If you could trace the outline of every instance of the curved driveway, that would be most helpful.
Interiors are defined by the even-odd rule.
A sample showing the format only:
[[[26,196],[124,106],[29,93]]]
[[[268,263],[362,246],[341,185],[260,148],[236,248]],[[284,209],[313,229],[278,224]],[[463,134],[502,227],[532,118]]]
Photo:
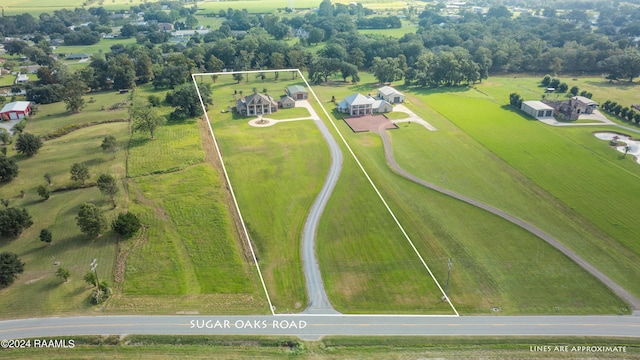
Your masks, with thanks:
[[[398,165],[393,156],[393,151],[388,134],[381,127],[376,131],[381,137],[383,142],[386,160],[393,171],[409,180],[426,187],[492,213],[526,230],[540,238],[564,254],[607,286],[613,292],[629,304],[633,310],[640,310],[640,300],[574,252],[563,245],[558,241],[538,228],[520,219],[492,206],[454,192],[425,181],[407,172]]]
[[[305,101],[296,101],[296,106],[301,105],[307,108],[314,122],[318,127],[329,147],[331,157],[331,161],[328,174],[326,178],[323,186],[311,207],[303,228],[302,237],[302,252],[303,266],[307,290],[309,298],[309,304],[303,313],[318,314],[334,314],[338,312],[333,309],[326,293],[323,282],[315,251],[315,240],[320,219],[325,207],[336,184],[342,167],[343,160],[341,151],[337,143],[326,126],[320,118],[309,102]]]

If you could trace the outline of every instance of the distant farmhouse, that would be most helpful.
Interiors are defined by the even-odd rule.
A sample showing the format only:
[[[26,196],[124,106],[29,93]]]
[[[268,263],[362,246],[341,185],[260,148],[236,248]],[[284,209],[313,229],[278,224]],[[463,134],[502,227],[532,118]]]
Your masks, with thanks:
[[[242,98],[237,101],[236,105],[236,109],[238,113],[246,116],[255,115],[270,114],[278,110],[278,103],[269,95],[265,95],[258,93],[253,94]]]
[[[27,74],[18,73],[16,76],[16,78],[14,84],[20,84],[29,82],[29,79]]]
[[[11,102],[3,106],[3,107],[0,111],[0,119],[5,121],[21,119],[29,115],[31,110],[31,102],[27,101],[18,101],[14,102]]]

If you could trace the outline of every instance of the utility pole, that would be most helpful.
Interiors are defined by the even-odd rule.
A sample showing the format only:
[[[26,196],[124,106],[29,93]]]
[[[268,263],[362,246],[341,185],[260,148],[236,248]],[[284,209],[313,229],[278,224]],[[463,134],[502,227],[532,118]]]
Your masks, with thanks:
[[[446,285],[445,290],[445,295],[448,299],[448,289],[449,285],[450,273],[452,265],[452,262],[450,257],[448,260],[448,273]]]

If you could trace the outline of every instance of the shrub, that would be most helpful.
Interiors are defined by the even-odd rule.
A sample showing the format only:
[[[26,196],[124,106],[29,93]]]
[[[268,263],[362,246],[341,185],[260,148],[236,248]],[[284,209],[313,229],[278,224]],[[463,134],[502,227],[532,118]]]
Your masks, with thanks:
[[[126,213],[120,213],[116,219],[112,223],[112,229],[123,237],[128,238],[132,236],[141,228],[141,224],[138,218],[135,214],[130,212]]]

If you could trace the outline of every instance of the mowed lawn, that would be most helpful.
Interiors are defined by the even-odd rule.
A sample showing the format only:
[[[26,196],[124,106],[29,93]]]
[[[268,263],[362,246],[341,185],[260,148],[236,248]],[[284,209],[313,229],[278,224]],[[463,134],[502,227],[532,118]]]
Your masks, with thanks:
[[[399,218],[406,226],[441,283],[445,283],[447,258],[452,257],[454,264],[451,282],[451,294],[454,302],[464,314],[490,312],[493,306],[500,307],[503,313],[556,313],[556,307],[565,313],[597,313],[618,312],[625,305],[583,271],[540,240],[524,231],[492,215],[421,188],[414,189],[415,185],[388,173],[379,139],[375,134],[353,134],[342,122],[338,121],[350,143],[362,158],[371,163],[367,170],[376,169],[383,177],[373,179],[381,186],[388,189],[391,199],[396,199],[395,206],[406,215]],[[407,105],[438,128],[438,132],[430,132],[416,124],[400,124],[400,130],[391,131],[399,163],[411,172],[428,180],[500,207],[505,204],[521,210],[531,202],[537,209],[549,211],[560,210],[571,214],[570,209],[555,206],[538,206],[542,190],[533,183],[513,186],[526,179],[507,164],[502,162],[441,115],[421,102],[422,97],[410,97]],[[328,100],[335,95],[337,100],[356,91],[363,93],[375,92],[376,86],[365,74],[361,85],[319,86],[313,87],[329,110],[333,107]],[[571,215],[563,214],[557,219],[547,220],[546,224],[552,224],[566,233],[574,233],[583,223],[575,222],[563,229],[564,218]],[[516,197],[496,204],[492,199],[504,197],[501,186]],[[500,172],[498,185],[491,184],[493,172]],[[543,212],[538,217],[552,218]],[[553,287],[553,294],[544,292]],[[583,233],[591,228],[584,226]]]
[[[328,149],[315,124],[309,121],[283,123],[265,128],[250,127],[244,120],[231,120],[229,114],[210,114],[213,128],[221,147],[222,152],[237,199],[254,246],[272,300],[278,312],[293,312],[303,310],[307,302],[300,252],[301,232],[310,207],[322,185],[329,165]]]
[[[88,202],[96,204],[102,208],[109,222],[121,211],[124,200],[122,181],[124,177],[124,156],[121,151],[113,160],[113,155],[105,153],[100,149],[101,140],[107,135],[112,134],[120,139],[127,135],[127,123],[114,123],[84,128],[57,139],[46,141],[38,154],[28,158],[10,153],[18,162],[21,174],[11,182],[0,186],[0,197],[10,200],[10,206],[27,209],[32,217],[34,224],[17,239],[1,239],[0,251],[16,252],[25,264],[25,272],[19,276],[14,284],[0,291],[0,317],[22,317],[55,314],[74,314],[91,312],[92,308],[88,300],[92,289],[81,279],[90,269],[89,265],[93,258],[97,258],[99,278],[111,282],[116,250],[116,236],[109,231],[97,238],[88,237],[80,232],[75,219],[81,203]],[[73,163],[87,164],[91,176],[87,182],[95,181],[100,173],[115,175],[121,190],[115,200],[119,207],[113,210],[109,199],[101,195],[96,187],[52,193],[50,200],[44,201],[36,193],[37,186],[46,184],[43,175],[49,173],[52,179],[51,190],[72,184],[69,171]],[[56,261],[71,271],[71,277],[66,284],[55,277]],[[39,241],[39,231],[44,228],[50,229],[54,237],[50,247]],[[21,190],[25,191],[25,198],[19,196]],[[26,131],[31,130],[28,123]]]
[[[324,282],[331,302],[338,311],[349,313],[402,313],[453,314],[453,310],[441,298],[442,294],[364,176],[348,153],[344,150],[345,160],[340,178],[323,215],[318,233],[317,251]]]
[[[329,297],[336,309],[349,313],[364,313],[368,312],[397,313],[453,314],[451,307],[440,299],[442,294],[400,230],[341,141],[321,109],[316,109],[341,145],[344,158],[342,173],[321,220],[317,243],[318,258]],[[354,86],[338,81],[328,86],[314,86],[313,90],[318,94],[326,110],[335,116],[334,105],[329,101],[334,95],[338,101],[357,90],[365,94],[375,92],[376,87],[372,84],[373,78],[368,74],[362,74],[363,83]],[[340,120],[337,124],[348,139],[352,136],[346,132],[351,130]]]
[[[554,128],[526,118],[519,113],[503,109],[495,100],[449,94],[434,94],[424,98],[427,102],[481,144],[564,205],[561,213],[552,213],[547,216],[568,217],[573,230],[582,225],[593,236],[567,236],[558,238],[589,260],[614,279],[636,294],[640,296],[640,284],[633,280],[640,276],[639,260],[640,256],[640,226],[629,213],[640,205],[640,168],[630,158],[622,159],[603,142],[592,137],[593,128]]]
[[[377,135],[368,133],[364,134],[352,134],[355,145],[361,149],[359,154],[383,191],[397,215],[443,286],[447,277],[447,259],[451,258],[453,263],[449,290],[453,303],[463,314],[489,313],[497,306],[502,314],[540,314],[617,313],[626,305],[614,296],[609,290],[564,256],[533,235],[492,214],[399,178],[390,171],[382,155],[382,145]],[[419,153],[423,149],[416,149],[414,161],[420,163]],[[416,127],[409,131],[427,132],[425,128]],[[390,132],[395,134],[409,130],[402,128]]]

